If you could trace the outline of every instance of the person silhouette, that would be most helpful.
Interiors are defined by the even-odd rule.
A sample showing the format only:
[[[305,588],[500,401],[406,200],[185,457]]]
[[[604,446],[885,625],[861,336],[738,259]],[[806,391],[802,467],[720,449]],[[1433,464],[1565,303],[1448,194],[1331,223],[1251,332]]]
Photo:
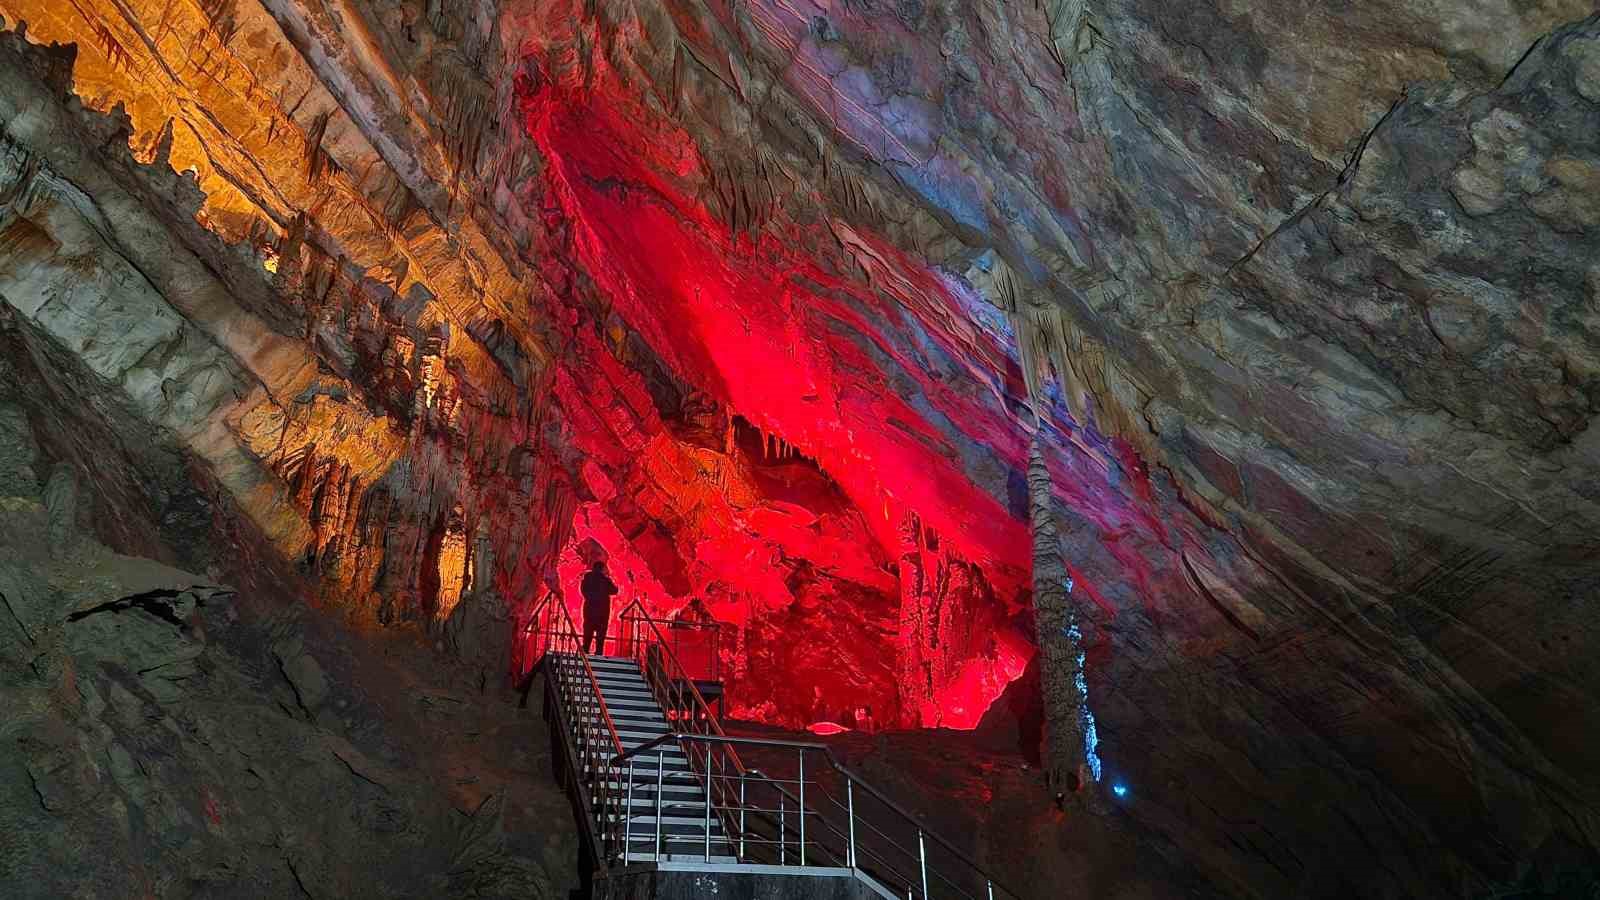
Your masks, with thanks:
[[[583,652],[603,655],[611,611],[611,598],[619,592],[619,588],[606,573],[606,566],[604,560],[596,560],[582,580],[580,587],[584,599],[583,616]],[[591,642],[594,649],[590,650]]]

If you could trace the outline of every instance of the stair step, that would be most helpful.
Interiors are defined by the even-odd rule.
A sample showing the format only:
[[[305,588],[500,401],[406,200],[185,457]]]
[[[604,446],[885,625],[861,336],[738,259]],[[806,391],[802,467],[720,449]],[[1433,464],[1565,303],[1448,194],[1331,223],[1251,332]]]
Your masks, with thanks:
[[[645,684],[623,683],[609,683],[601,681],[600,685],[601,691],[608,703],[612,697],[644,697],[654,700],[655,696]]]
[[[642,747],[651,742],[666,737],[669,733],[644,733],[618,730],[615,735],[625,749],[633,750]],[[675,753],[682,757],[682,751],[676,742],[667,742],[657,748],[645,751],[637,758],[641,760],[654,757],[659,751],[671,757]],[[610,731],[598,731],[593,734],[593,738],[601,746],[608,746],[612,744]]]
[[[663,791],[679,793],[692,791],[703,794],[703,784],[690,769],[674,769],[672,761],[668,760],[661,777]],[[635,769],[632,780],[635,792],[654,792],[657,775],[656,769],[652,766],[648,769],[641,767]],[[592,786],[600,782],[625,790],[628,783],[627,771],[625,767],[620,770],[609,770],[587,780]]]
[[[655,721],[665,721],[665,716],[656,703],[642,708],[637,706],[619,707],[613,702],[608,701],[606,705],[606,713],[614,721],[619,718],[648,719]],[[575,715],[590,718],[600,719],[599,709],[573,711]]]
[[[692,860],[703,857],[705,843],[703,835],[669,835],[663,832],[661,842],[664,854],[675,854],[686,860]],[[653,852],[655,841],[653,832],[649,834],[630,834],[628,842],[632,853],[637,855],[641,849],[648,853]],[[725,855],[733,855],[733,843],[721,837],[714,836],[711,842],[713,858],[720,854]]]
[[[579,745],[586,748],[592,746],[611,752],[615,756],[615,749],[610,732],[597,731],[592,734],[579,735]],[[665,734],[644,735],[626,733],[619,731],[616,738],[625,750],[635,750],[643,747],[652,741],[665,737]],[[636,757],[641,762],[647,759],[654,759],[658,752],[670,758],[675,755],[681,758],[685,755],[676,742],[668,742],[655,748],[644,751]]]
[[[686,759],[673,759],[669,756],[661,765],[661,770],[669,775],[676,773],[688,772],[690,765]],[[634,781],[647,776],[652,778],[656,777],[656,762],[652,758],[649,765],[644,762],[634,762]],[[626,775],[627,771],[627,763],[617,766],[606,765],[606,769]],[[589,765],[584,765],[584,772],[589,772]]]
[[[637,696],[622,694],[615,694],[605,697],[605,705],[608,710],[623,707],[634,709],[644,709],[661,714],[661,706],[652,695]]]
[[[617,731],[617,739],[626,750],[633,750],[643,747],[651,741],[658,740],[668,735],[664,734],[642,734]],[[645,750],[635,758],[642,762],[647,759],[653,759],[659,752],[670,758],[676,755],[683,758],[683,752],[676,742],[670,741],[649,750]],[[580,736],[580,745],[589,746],[591,741],[600,748],[614,750],[610,732],[598,731],[590,735]]]
[[[631,760],[635,774],[649,772],[652,776],[657,767],[658,757],[653,751],[642,756],[623,761],[619,764],[613,764],[614,754],[610,754],[607,759],[603,760],[606,767],[613,767],[624,774],[628,769]],[[685,770],[689,769],[687,756],[670,751],[660,757],[660,761],[665,771]]]
[[[622,709],[611,709],[611,727],[620,730],[626,725],[631,729],[653,729],[658,726],[663,730],[667,729],[666,719],[637,717],[632,714],[620,714]],[[604,716],[582,716],[581,721],[588,725],[593,725],[602,729],[606,723]],[[629,713],[643,713],[643,709],[629,709]]]
[[[572,715],[599,715],[603,710],[608,714],[615,715],[619,704],[627,704],[629,708],[636,711],[640,709],[639,704],[649,704],[645,709],[663,715],[659,704],[652,698],[618,693],[608,693],[596,702],[562,704],[568,708]]]
[[[713,853],[708,859],[701,853],[688,853],[675,851],[664,843],[661,861],[668,862],[709,862],[713,864],[730,865],[737,863],[738,859],[726,851],[731,851],[732,847],[725,845],[720,847],[713,841]],[[656,861],[653,844],[641,847],[637,842],[630,842],[628,860],[632,862],[645,862]],[[622,853],[617,853],[615,859],[622,860]]]
[[[662,786],[669,790],[677,786],[691,787],[696,791],[703,793],[703,787],[698,777],[687,769],[674,769],[670,761],[662,773]],[[650,770],[636,769],[633,779],[636,792],[646,789],[653,791],[657,775],[653,766]],[[592,783],[602,779],[609,784],[621,785],[620,790],[625,790],[628,780],[625,770],[615,775],[609,772],[602,772],[598,779],[585,769],[586,780]]]
[[[699,842],[697,846],[703,846],[707,835],[699,822],[675,821],[670,818],[660,826],[663,843],[670,837],[676,842],[683,841]],[[631,822],[628,831],[630,840],[646,838],[653,842],[657,827],[656,823],[652,820]],[[717,823],[713,820],[713,829],[710,837],[714,848],[718,845],[729,843],[729,838],[717,827]],[[614,821],[610,827],[616,827]]]
[[[672,735],[670,731],[663,730],[659,731],[647,731],[635,729],[626,729],[618,728],[615,733],[625,746],[632,744],[636,746],[642,746],[647,743]],[[665,749],[678,749],[678,745],[674,741],[664,745]]]
[[[614,709],[611,713],[611,724],[620,729],[625,725],[632,729],[645,728],[657,728],[663,733],[671,729],[666,720],[658,715],[643,715],[622,714]],[[592,716],[585,716],[580,719],[588,725],[602,726],[606,723],[603,718]]]
[[[661,769],[668,773],[686,771],[690,768],[686,757],[669,753],[659,760]],[[653,753],[646,758],[642,757],[632,761],[635,780],[647,773],[653,778],[659,761]],[[603,767],[625,775],[629,768],[628,761],[624,760],[620,765],[613,765],[609,759],[605,759]]]
[[[614,699],[608,699],[606,705],[608,713],[614,716],[619,712],[638,714],[644,713],[660,716],[662,712],[660,707],[653,699],[649,700],[619,697]]]
[[[698,782],[694,783],[665,781],[662,786],[662,795],[690,795],[703,798],[703,790]],[[636,780],[633,788],[635,801],[644,798],[652,802],[655,794],[654,774],[648,783]],[[623,780],[608,780],[603,783],[608,789],[625,792],[627,788],[627,782]],[[668,799],[669,804],[679,801]]]
[[[683,824],[662,824],[661,829],[663,844],[667,844],[670,837],[672,843],[702,847],[705,842],[705,833],[697,824],[692,828]],[[628,832],[630,842],[636,841],[653,843],[657,825],[650,823],[636,823]],[[726,836],[714,828],[711,837],[711,843],[714,850],[720,850],[730,842]]]
[[[610,725],[621,731],[625,728],[633,730],[646,729],[658,729],[663,732],[670,729],[667,723],[659,718],[637,718],[626,715],[618,715],[619,711],[613,710],[610,720]],[[580,719],[586,727],[596,727],[604,729],[607,721],[601,717],[587,716]]]
[[[703,815],[705,801],[702,794],[697,793],[690,795],[684,795],[674,798],[665,798],[663,806],[669,813],[691,810],[696,810],[691,815]],[[636,784],[631,803],[629,808],[656,809],[655,796],[647,797],[642,796]],[[627,803],[626,796],[623,803]]]
[[[651,719],[624,717],[619,717],[614,714],[609,724],[619,732],[626,730],[633,731],[646,731],[654,733],[665,733],[671,729],[669,724],[657,719]],[[603,720],[599,720],[591,718],[582,723],[585,727],[605,729],[606,724]]]
[[[664,829],[669,826],[680,826],[691,827],[695,831],[703,834],[705,821],[703,815],[675,815],[670,813],[659,818]],[[628,816],[630,831],[637,832],[632,826],[647,826],[652,830],[658,818],[654,815],[639,813]],[[713,816],[710,822],[714,837],[721,832],[720,820]],[[620,817],[614,814],[606,817],[608,821],[615,821]]]
[[[647,700],[653,703],[657,702],[655,696],[645,688],[635,689],[603,686],[602,691],[607,706],[611,705],[615,700]]]

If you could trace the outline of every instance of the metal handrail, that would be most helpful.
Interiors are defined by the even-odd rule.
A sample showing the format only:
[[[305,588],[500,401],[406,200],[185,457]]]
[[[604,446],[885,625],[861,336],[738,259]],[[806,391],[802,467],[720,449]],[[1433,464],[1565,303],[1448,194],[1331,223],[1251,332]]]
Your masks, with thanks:
[[[623,747],[596,677],[580,638],[574,644],[572,652],[581,661],[585,677],[598,700],[599,708],[609,736],[613,745],[620,751]],[[565,603],[556,603],[557,596],[552,593],[546,595],[543,601],[536,607],[530,623],[537,620],[538,612],[541,607],[547,606],[555,608],[560,614],[560,624],[565,625],[567,629],[559,634],[563,636],[570,635],[576,639],[581,634],[566,608]],[[545,653],[549,654],[550,648],[546,647]]]
[[[674,732],[682,729],[684,698],[689,700],[689,721],[698,726],[708,728],[720,736],[725,736],[717,717],[693,680],[679,661],[655,619],[651,618],[639,600],[635,599],[621,612],[620,620],[633,623],[634,633],[624,635],[626,648],[633,656]],[[699,759],[685,747],[684,751],[692,770],[700,763],[697,773],[701,777],[706,794],[707,812],[717,804],[717,783],[710,758]],[[647,625],[661,651],[662,660],[659,667],[653,663],[645,642],[641,637],[641,622]],[[746,769],[730,746],[719,764],[725,770],[730,764],[735,772],[743,774]],[[725,801],[719,814],[726,833],[733,833],[738,826]],[[729,789],[725,780],[722,785],[722,795],[727,795]],[[680,686],[674,691],[674,681],[687,688],[687,695]]]
[[[830,746],[818,742],[728,736],[710,707],[671,651],[671,647],[654,620],[643,614],[642,604],[635,600],[624,612],[624,618],[637,606],[641,614],[632,618],[649,624],[661,649],[660,670],[654,672],[648,643],[635,633],[628,642],[630,652],[641,665],[647,683],[663,707],[681,708],[683,698],[691,700],[690,731],[685,731],[682,717],[668,719],[673,732],[618,754],[610,763],[618,768],[673,743],[678,744],[706,787],[707,844],[709,857],[709,819],[714,805],[724,826],[724,836],[737,835],[738,857],[746,858],[746,841],[751,839],[747,818],[752,811],[778,828],[776,838],[754,838],[756,845],[779,845],[778,864],[787,865],[788,835],[797,832],[800,865],[807,865],[806,821],[813,818],[846,843],[842,857],[817,841],[815,846],[848,868],[860,869],[860,853],[876,858],[892,869],[894,864],[880,851],[862,845],[855,830],[858,820],[908,859],[916,860],[917,875],[896,874],[909,896],[930,898],[930,876],[972,897],[939,871],[929,872],[929,839],[949,857],[982,879],[987,900],[999,895],[1022,896],[998,883],[954,844],[841,763]],[[844,831],[806,801],[805,754],[822,753],[829,766],[845,780],[846,804],[842,804],[824,791],[822,795],[846,811],[848,820]],[[734,748],[740,746],[796,750],[799,762],[798,795],[785,789],[782,782],[745,766]],[[879,827],[857,815],[856,792],[864,792],[917,831],[918,850],[906,849]],[[744,796],[751,779],[778,792],[778,821],[771,822],[771,810],[750,805]],[[799,826],[792,829],[787,822],[791,802]],[[730,778],[738,781],[737,801],[733,797]],[[722,751],[714,765],[713,747]],[[821,783],[813,783],[812,791],[823,789]],[[712,771],[719,764],[724,774]],[[720,777],[723,790],[715,789]]]
[[[618,756],[613,762],[619,765],[640,754],[670,743],[697,742],[797,750],[822,754],[830,766],[848,781],[852,792],[861,789],[916,828],[922,838],[932,839],[953,857],[983,877],[992,890],[989,897],[1001,893],[1015,897],[1021,896],[984,873],[982,867],[951,842],[839,761],[831,746],[819,742],[698,734],[673,733],[662,736]],[[792,800],[796,799],[794,794],[783,790],[779,781],[756,769],[746,769],[743,774],[764,779]],[[808,813],[819,818],[841,837],[846,835],[819,813]],[[862,823],[892,843],[894,839],[869,822]],[[833,800],[841,809],[846,807]],[[900,848],[909,855],[911,851]]]
[[[640,614],[632,617],[632,621],[647,623],[656,636],[665,658],[670,664],[670,669],[685,674],[679,680],[687,686],[696,706],[704,712],[704,719],[717,735],[726,736],[707,702],[692,679],[687,677],[686,671],[678,661],[672,649],[655,620],[644,613],[643,604],[636,599],[622,612],[622,617],[628,617],[631,611],[638,607]],[[652,683],[649,662],[640,650],[642,643],[635,637],[627,642],[645,675],[647,683]],[[658,701],[664,704],[671,702],[676,698],[657,696]]]
[[[707,673],[708,680],[718,681],[721,675],[721,624],[715,621],[693,621],[673,619],[665,620],[656,618],[648,613],[639,599],[635,599],[618,615],[624,629],[622,641],[626,647],[629,626],[635,631],[640,630],[638,623],[648,621],[655,625],[657,633],[661,633],[660,625],[664,625],[671,634],[670,644],[676,656],[680,647],[680,632],[704,632],[710,639],[708,663],[711,671]],[[688,674],[690,668],[679,659],[680,667]]]
[[[590,840],[598,849],[596,862],[600,868],[609,868],[616,835],[611,823],[620,817],[622,833],[619,841],[625,846],[628,839],[627,809],[618,817],[611,812],[618,805],[617,790],[609,786],[611,772],[601,770],[612,764],[601,743],[615,754],[625,751],[578,630],[565,605],[551,592],[535,604],[526,630],[544,641],[533,664],[546,666],[548,694],[561,721],[560,733],[566,746],[571,773]],[[599,792],[598,802],[584,782],[582,771],[586,765]],[[556,619],[543,629],[537,627],[542,617]],[[567,726],[572,721],[581,740]],[[595,812],[601,828],[596,834]],[[581,672],[570,662],[573,658],[581,667]],[[603,730],[591,719],[598,718]]]

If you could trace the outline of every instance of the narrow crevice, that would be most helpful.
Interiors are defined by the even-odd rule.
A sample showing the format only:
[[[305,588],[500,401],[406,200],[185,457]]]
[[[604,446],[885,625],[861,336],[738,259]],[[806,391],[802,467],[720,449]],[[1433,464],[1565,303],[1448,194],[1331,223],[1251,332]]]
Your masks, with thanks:
[[[1224,278],[1232,277],[1255,257],[1262,249],[1279,235],[1291,228],[1303,219],[1305,215],[1318,206],[1332,194],[1346,185],[1352,180],[1359,169],[1360,163],[1371,140],[1377,132],[1393,115],[1407,98],[1407,94],[1402,93],[1362,137],[1347,163],[1338,176],[1334,185],[1323,191],[1296,210],[1292,214],[1259,240],[1245,255],[1228,267],[1224,274]]]
[[[4,593],[0,593],[0,602],[4,603],[6,608],[28,642],[30,646],[37,646],[36,642],[26,624],[12,605],[9,599]]]
[[[69,614],[66,619],[69,624],[93,615],[108,612],[117,614],[130,609],[138,609],[173,625],[181,632],[189,630],[189,625],[177,614],[174,600],[192,589],[158,589],[134,594]],[[197,605],[204,604],[197,596]]]
[[[292,876],[297,887],[302,895],[310,900],[314,900],[314,895],[310,892],[293,862],[292,859],[286,856],[284,861]]]
[[[278,665],[279,673],[290,688],[295,700],[296,706],[308,721],[313,721],[315,717],[313,713],[306,705],[299,688],[287,670],[284,658],[274,653],[274,659]]]
[[[364,774],[354,767],[352,763],[336,751],[332,751],[333,755],[341,762],[354,777],[387,792],[387,787],[381,783]]]
[[[53,811],[46,799],[32,770],[24,766],[24,770],[28,776],[30,786],[38,801],[42,809],[49,813]]]

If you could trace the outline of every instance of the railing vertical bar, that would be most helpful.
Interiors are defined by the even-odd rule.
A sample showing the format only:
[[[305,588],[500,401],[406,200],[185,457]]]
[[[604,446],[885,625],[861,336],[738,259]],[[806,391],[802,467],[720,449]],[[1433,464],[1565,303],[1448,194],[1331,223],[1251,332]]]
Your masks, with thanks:
[[[909,900],[929,900],[933,880],[946,877],[942,868],[930,873],[928,838],[933,836],[936,852],[949,852],[974,875],[984,880],[984,893],[958,895],[972,899],[1011,896],[943,837],[925,830],[919,820],[863,782],[860,788],[890,807],[891,815],[917,831],[916,871],[908,871],[909,847],[888,836],[869,808],[855,809],[856,779],[822,745],[729,738],[721,729],[718,711],[708,704],[679,658],[686,635],[677,631],[666,632],[635,603],[613,639],[621,654],[637,662],[673,733],[663,737],[680,745],[690,764],[688,775],[704,783],[702,858],[709,862],[717,839],[738,862],[774,862],[766,854],[774,840],[762,837],[771,809],[760,801],[774,792],[778,795],[777,864],[809,866],[814,859],[860,871],[865,854],[870,869],[887,862],[889,883],[902,885]],[[573,620],[552,602],[542,606],[550,629],[565,652],[557,660],[565,675],[560,692],[576,698],[602,721],[583,731],[591,753],[606,754],[611,743],[605,697],[591,675]],[[751,776],[760,774],[746,768],[733,747],[747,744],[788,745],[797,751],[797,778],[792,782],[759,775],[757,796],[751,796]],[[847,829],[838,829],[825,810],[810,810],[807,794],[830,786],[808,784],[807,757],[822,753],[845,779],[846,803],[816,801],[847,814]],[[624,852],[607,858],[634,862],[630,837],[638,790],[635,758],[628,756],[626,790],[612,782],[591,786],[604,808],[620,806]],[[665,859],[669,843],[687,843],[693,836],[668,834],[665,825],[666,811],[664,750],[658,750],[655,844],[656,859]],[[798,863],[788,862],[788,807],[795,806]],[[608,778],[598,770],[604,765],[620,773],[623,768],[608,755],[591,770],[591,777]],[[815,853],[810,847],[815,815],[824,827]],[[710,633],[713,672],[720,663],[717,632]],[[713,821],[720,823],[722,838],[716,838],[710,830]],[[843,854],[837,853],[839,838],[847,840]],[[882,852],[897,854],[891,864]]]
[[[742,861],[746,856],[746,776],[742,771],[739,775],[740,782],[739,793],[739,857]]]
[[[802,747],[798,753],[798,762],[799,778],[797,812],[799,820],[799,845],[800,865],[805,867],[807,858],[806,839],[805,771],[805,751]]]
[[[853,869],[857,867],[854,807],[853,798],[853,780],[846,776],[845,780],[847,797],[847,815],[849,836],[848,863],[849,867]]]
[[[924,900],[928,900],[928,889],[927,860],[924,836],[923,830],[919,827],[918,832],[919,858],[921,871],[922,891]]]
[[[626,800],[622,818],[622,830],[623,860],[625,866],[631,862],[630,856],[631,844],[630,838],[635,767],[634,761],[630,758],[628,762]]]

